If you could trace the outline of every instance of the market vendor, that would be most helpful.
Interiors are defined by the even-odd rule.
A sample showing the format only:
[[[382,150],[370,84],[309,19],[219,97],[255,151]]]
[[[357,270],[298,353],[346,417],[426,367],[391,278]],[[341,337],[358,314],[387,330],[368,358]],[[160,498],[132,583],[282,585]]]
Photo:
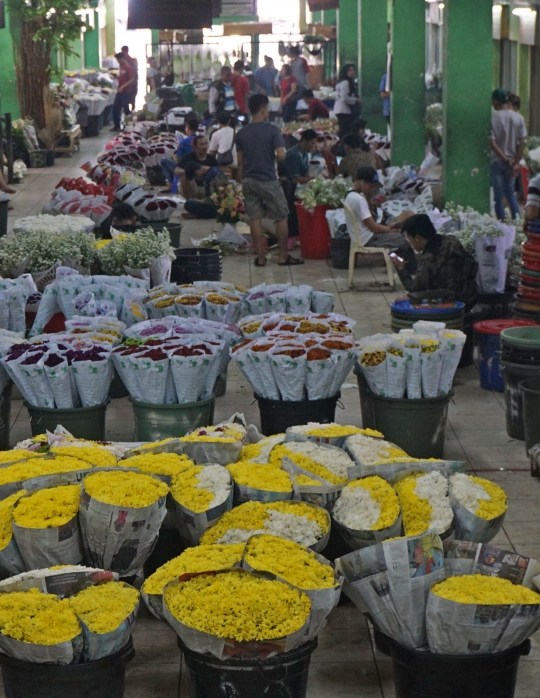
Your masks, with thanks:
[[[319,119],[328,119],[330,115],[329,111],[325,104],[319,99],[315,98],[313,90],[307,88],[302,94],[302,99],[308,104],[308,110],[307,114],[301,115],[299,118],[300,121],[313,121]]]
[[[224,111],[234,113],[236,109],[235,95],[232,80],[232,69],[228,66],[223,66],[220,72],[220,79],[211,83],[209,90],[209,105],[208,109],[212,117],[216,117],[219,112]]]
[[[342,159],[339,165],[338,173],[345,178],[349,177],[354,179],[359,168],[364,167],[376,168],[376,159],[370,148],[359,135],[351,133],[344,137],[343,141],[346,155]]]
[[[190,119],[187,123],[185,129],[186,137],[180,141],[179,147],[175,154],[174,158],[163,158],[160,163],[161,169],[169,184],[161,193],[169,193],[172,189],[172,184],[175,177],[182,178],[186,159],[188,155],[193,157],[196,150],[195,157],[202,162],[211,157],[212,161],[203,163],[210,166],[218,164],[214,157],[208,155],[208,140],[203,136],[197,136],[197,131],[200,123],[195,119]]]
[[[300,142],[286,152],[284,163],[287,170],[288,177],[295,185],[304,184],[315,178],[309,176],[309,170],[310,154],[315,150],[317,142],[317,132],[313,129],[306,129],[301,136]]]
[[[399,258],[392,258],[400,279],[407,291],[411,292],[445,290],[453,291],[455,299],[464,303],[467,310],[475,304],[478,292],[476,281],[478,266],[476,261],[463,247],[460,241],[453,235],[439,235],[427,214],[415,214],[402,223],[402,231],[406,236],[410,245],[417,255],[417,266],[414,277],[410,272],[406,263]]]
[[[203,165],[199,161],[191,160],[185,164],[185,175],[182,179],[181,186],[181,193],[186,199],[183,218],[190,219],[214,219],[218,213],[211,197],[220,186],[224,186],[228,180],[219,167]]]
[[[540,173],[530,180],[529,185],[527,198],[525,206],[525,217],[523,229],[525,233],[528,232],[528,225],[529,221],[534,221],[540,219]]]

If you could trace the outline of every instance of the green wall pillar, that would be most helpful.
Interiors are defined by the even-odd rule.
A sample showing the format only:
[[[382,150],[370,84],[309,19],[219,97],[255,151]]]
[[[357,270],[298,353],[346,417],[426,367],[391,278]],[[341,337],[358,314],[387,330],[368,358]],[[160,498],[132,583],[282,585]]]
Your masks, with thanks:
[[[356,67],[358,64],[359,50],[358,27],[358,4],[357,0],[340,0],[337,29],[339,70],[347,63],[353,63]]]
[[[385,2],[374,2],[370,0],[359,0],[358,5],[359,35],[360,50],[359,63],[359,77],[360,93],[362,100],[362,117],[368,122],[368,126],[372,131],[384,134],[387,130],[387,123],[382,114],[382,103],[379,91],[381,79],[387,68],[387,6]]]
[[[83,68],[83,55],[84,47],[83,42],[80,38],[76,39],[71,43],[74,53],[69,56],[66,56],[65,61],[65,70],[72,71],[79,70]]]
[[[322,12],[320,11],[314,11],[316,12],[312,12],[312,21],[315,25],[322,22]]]
[[[115,26],[116,22],[115,13],[115,0],[105,0],[106,12],[106,52],[107,56],[112,56],[116,53],[115,38]]]
[[[425,0],[394,0],[392,28],[392,73],[391,77],[392,119],[392,163],[398,167],[406,163],[420,165],[424,157],[425,149],[424,127],[425,111]]]
[[[17,91],[17,84],[13,49],[12,32],[14,27],[10,26],[12,21],[7,12],[7,8],[5,8],[6,24],[6,28],[0,30],[0,108],[2,113],[11,113],[13,118],[19,118],[20,114]]]
[[[530,46],[522,44],[518,44],[518,88],[517,92],[521,99],[521,108],[520,113],[524,116],[527,126],[529,126],[529,114],[530,92],[531,68],[531,51]]]
[[[89,28],[84,34],[84,68],[95,68],[99,69],[101,64],[99,22],[99,13],[94,9],[94,24],[93,28]]]
[[[331,10],[326,10],[322,12],[322,22],[324,26],[337,26],[337,17],[338,11],[335,9]]]
[[[446,0],[444,33],[443,78],[443,186],[445,200],[472,207],[481,212],[490,212],[490,134],[493,51],[492,34],[492,0]]]

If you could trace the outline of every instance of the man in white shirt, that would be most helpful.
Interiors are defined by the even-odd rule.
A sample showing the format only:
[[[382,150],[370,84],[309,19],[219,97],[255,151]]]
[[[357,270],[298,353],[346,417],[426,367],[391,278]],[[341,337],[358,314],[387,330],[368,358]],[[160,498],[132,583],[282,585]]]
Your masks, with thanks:
[[[512,109],[508,91],[499,87],[492,94],[492,103],[495,110],[492,116],[491,141],[492,150],[491,171],[491,183],[493,188],[496,214],[499,220],[504,221],[505,215],[504,198],[508,201],[512,218],[519,216],[519,207],[515,195],[515,180],[519,172],[519,164],[523,154],[527,136],[526,126],[523,117]]]
[[[210,140],[209,154],[217,157],[218,165],[226,167],[237,167],[237,163],[236,148],[234,147],[235,135],[235,130],[230,126],[231,120],[234,122],[234,118],[228,113],[224,111],[218,113],[217,120],[220,128],[213,133]]]
[[[396,248],[402,246],[405,241],[404,236],[393,227],[376,223],[369,207],[368,201],[381,186],[376,170],[371,167],[361,167],[358,171],[352,190],[348,193],[344,201],[345,205],[352,211],[356,218],[358,225],[361,243],[366,247],[375,247]]]

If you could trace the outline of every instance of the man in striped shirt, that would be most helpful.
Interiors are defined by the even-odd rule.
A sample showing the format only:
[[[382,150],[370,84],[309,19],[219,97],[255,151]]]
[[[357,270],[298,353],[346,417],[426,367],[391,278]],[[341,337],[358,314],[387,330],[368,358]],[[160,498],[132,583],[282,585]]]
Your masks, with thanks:
[[[540,216],[540,173],[530,180],[525,210],[524,232],[527,232],[529,221],[539,220]]]

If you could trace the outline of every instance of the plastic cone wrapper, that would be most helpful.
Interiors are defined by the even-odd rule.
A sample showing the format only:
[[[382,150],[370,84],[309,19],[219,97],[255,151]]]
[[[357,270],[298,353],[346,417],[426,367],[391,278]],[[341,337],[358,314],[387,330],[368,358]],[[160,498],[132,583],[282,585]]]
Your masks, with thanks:
[[[458,330],[443,330],[440,336],[441,346],[443,354],[442,364],[439,387],[439,395],[446,395],[451,391],[455,374],[458,367],[466,340],[466,335],[462,332]]]
[[[206,348],[205,353],[198,353],[199,350],[190,350],[189,344],[182,347],[177,347],[169,351],[170,364],[176,390],[178,402],[182,404],[199,401],[212,365],[216,358],[216,354],[210,348]],[[185,351],[188,355],[181,355],[181,351]]]
[[[407,384],[407,359],[405,356],[403,346],[396,342],[391,342],[387,349],[387,368],[388,388],[387,397],[391,398],[402,399],[405,395]]]
[[[180,578],[167,584],[164,590],[163,613],[166,621],[175,631],[186,646],[193,651],[200,653],[209,653],[221,660],[230,656],[244,656],[266,658],[291,651],[308,641],[307,633],[310,626],[311,618],[311,613],[304,625],[297,631],[285,637],[268,641],[252,642],[238,642],[232,639],[224,639],[187,626],[177,619],[168,608],[166,598],[166,589],[184,580]],[[260,577],[268,578],[266,575],[238,568],[238,573]],[[219,575],[225,572],[220,570],[211,574]]]
[[[274,389],[271,394],[278,397],[271,398],[267,392],[265,384],[261,378],[258,368],[253,359],[250,349],[254,340],[246,340],[230,350],[231,359],[235,362],[252,387],[255,393],[265,398],[275,399],[279,399],[279,392],[275,383],[273,379]]]
[[[326,623],[328,617],[339,601],[343,582],[343,578],[338,576],[331,562],[318,553],[314,553],[318,562],[331,568],[334,574],[335,587],[331,588],[311,589],[304,589],[294,585],[275,574],[268,572],[255,571],[244,558],[242,561],[242,567],[247,570],[254,572],[272,580],[277,580],[296,588],[308,595],[311,601],[311,611],[307,633],[307,641],[315,638],[323,628]],[[250,541],[257,538],[258,533],[249,539],[246,544],[244,556],[249,549]]]
[[[90,288],[93,292],[95,287],[95,292],[97,300],[105,300],[113,303],[116,309],[116,316],[120,314],[123,304],[126,291],[120,284],[116,285],[105,283],[101,284],[93,284]]]
[[[211,464],[227,465],[238,461],[243,447],[243,440],[229,441],[231,442],[209,441],[183,441],[183,452],[198,465]],[[205,436],[205,435],[219,437],[220,433],[214,431],[215,427],[208,427],[212,431],[207,432],[203,426],[190,433]],[[238,428],[243,431],[240,425],[224,423],[216,426],[223,426],[226,424],[233,428]]]
[[[45,327],[54,314],[60,312],[60,307],[58,303],[58,293],[57,282],[54,282],[45,286],[32,327],[29,333],[30,338],[31,337],[42,333]]]
[[[310,312],[312,295],[312,287],[307,285],[301,285],[297,286],[289,286],[286,293],[286,311],[295,314],[306,314]]]
[[[124,271],[129,275],[147,282],[150,283],[150,268],[140,269],[135,269],[128,267],[124,264]]]
[[[143,402],[145,401],[145,397],[141,390],[139,382],[135,372],[135,365],[132,363],[130,354],[124,354],[125,348],[119,347],[111,354],[113,365],[125,386],[133,399]],[[140,353],[144,352],[144,348],[140,348]]]
[[[337,358],[333,356],[331,351],[326,349],[320,345],[314,345],[308,351],[306,365],[305,382],[307,394],[309,400],[318,400],[330,397],[331,393],[332,385],[337,366]],[[320,358],[316,358],[317,352]],[[315,359],[310,357],[315,355]]]
[[[30,360],[34,357],[38,356],[40,358],[44,356],[44,349],[33,352],[28,351],[21,355],[15,358],[5,357],[0,360],[8,374],[15,383],[23,396],[28,403],[37,407],[54,408],[54,397],[49,385],[43,368],[36,363],[24,365],[23,362]]]
[[[247,322],[254,316],[260,315],[267,312],[267,306],[265,292],[264,288],[266,284],[261,284],[260,286],[252,288],[250,294],[242,301],[242,315],[246,317]]]
[[[152,285],[157,286],[169,282],[170,280],[172,265],[172,261],[168,255],[161,255],[161,256],[153,260],[150,267],[150,276]]]
[[[275,312],[282,313],[287,311],[287,301],[288,285],[282,284],[268,285],[265,291],[266,311],[264,312]]]
[[[111,317],[116,318],[118,314],[115,304],[110,301],[101,300],[96,303],[95,312],[95,317]]]
[[[151,354],[161,355],[163,352],[149,347],[146,351],[128,356],[128,360],[133,366],[135,378],[139,385],[139,394],[144,396],[142,401],[153,404],[165,404],[165,396],[168,376],[170,367],[168,357],[161,359],[153,359]]]
[[[79,275],[73,275],[64,277],[57,281],[58,293],[58,303],[62,312],[66,319],[70,319],[75,315],[77,315],[75,304],[75,299],[79,292],[80,283],[83,278]]]
[[[210,399],[214,393],[215,384],[218,377],[228,366],[229,356],[228,348],[225,341],[218,340],[214,337],[213,339],[205,339],[204,342],[212,351],[215,357],[207,376],[201,395],[201,399]],[[198,337],[208,337],[208,335],[195,335]]]
[[[0,328],[5,329],[9,329],[10,319],[10,293],[7,291],[0,291]]]
[[[22,557],[15,539],[12,537],[8,544],[0,551],[0,570],[4,573],[11,575],[15,575],[20,573],[26,571],[27,567]]]
[[[153,550],[161,525],[166,514],[166,495],[147,507],[134,508],[106,504],[93,498],[85,491],[83,482],[79,513],[85,557],[95,565],[116,572],[122,576],[129,576],[137,573]]]
[[[540,628],[540,604],[485,605],[481,604],[465,604],[438,597],[430,590],[426,611],[427,638],[430,652],[455,655],[488,654],[501,652],[521,644]],[[471,542],[455,540],[444,542],[446,576],[469,574],[482,574],[499,577],[533,589],[533,580],[539,569],[538,562],[512,551],[505,551],[498,547]]]
[[[176,313],[179,317],[194,317],[205,318],[205,309],[204,298],[201,296],[196,296],[192,294],[184,294],[176,297],[174,306]],[[197,297],[201,299],[195,304],[189,301],[197,300]],[[182,302],[187,301],[189,302]]]
[[[316,313],[331,313],[333,309],[335,301],[332,293],[314,290],[312,293],[311,306],[311,310]]]
[[[71,366],[80,398],[83,407],[90,407],[104,404],[107,400],[108,395],[113,375],[110,354],[104,356],[102,360],[93,360],[73,361]]]
[[[174,512],[175,510],[178,531],[180,535],[184,540],[188,541],[190,545],[197,546],[203,533],[215,523],[223,514],[232,509],[233,505],[234,490],[231,484],[230,492],[226,500],[219,504],[203,512],[199,513],[194,512],[181,504],[173,498]]]
[[[343,590],[361,611],[368,614],[378,629],[401,644],[413,649],[424,646],[427,641],[425,613],[429,591],[432,584],[445,578],[443,547],[442,539],[434,532],[430,531],[423,534],[377,544],[353,552],[336,560],[336,567],[344,578]]]
[[[387,347],[387,343],[381,342],[362,347],[359,358],[360,367],[365,378],[372,393],[379,396],[387,397],[388,389],[388,373],[387,364],[388,360]]]
[[[421,351],[417,339],[411,338],[405,340],[405,345],[403,350],[406,361],[406,375],[407,399],[422,399],[422,374]]]
[[[421,355],[420,353],[422,372],[422,389],[423,397],[428,398],[439,397],[439,386],[443,362],[443,352],[440,344],[437,349],[431,353],[424,353],[421,349]]]
[[[281,399],[285,401],[300,401],[304,399],[304,390],[307,358],[305,348],[300,355],[295,355],[299,352],[298,348],[278,346],[277,345],[268,351],[271,368],[273,374],[281,396]],[[292,352],[294,356],[289,355]]]
[[[353,368],[360,352],[358,348],[353,342],[343,338],[325,337],[321,342],[321,346],[325,348],[330,348],[335,362],[335,367],[332,379],[329,387],[328,396],[333,396],[337,394]],[[348,347],[343,349],[334,348],[339,345]]]
[[[128,328],[144,320],[148,319],[148,313],[143,303],[138,299],[126,296],[122,307],[120,318]]]
[[[13,535],[28,570],[60,565],[75,565],[83,562],[83,553],[78,515],[75,515],[70,521],[60,527],[40,528],[25,528],[12,521]]]
[[[80,406],[80,402],[73,374],[71,369],[66,359],[52,351],[40,361],[54,399],[56,409],[72,409]],[[62,361],[54,366],[48,366],[47,361],[53,356],[58,356]]]
[[[95,317],[96,311],[96,301],[94,293],[89,290],[85,290],[74,297],[74,310],[78,315]]]
[[[241,301],[231,299],[239,297],[233,297],[229,298],[225,295],[211,292],[205,295],[205,315],[207,319],[227,323],[233,323],[237,321],[239,317],[241,305]],[[215,302],[214,299],[220,299],[220,302]]]

